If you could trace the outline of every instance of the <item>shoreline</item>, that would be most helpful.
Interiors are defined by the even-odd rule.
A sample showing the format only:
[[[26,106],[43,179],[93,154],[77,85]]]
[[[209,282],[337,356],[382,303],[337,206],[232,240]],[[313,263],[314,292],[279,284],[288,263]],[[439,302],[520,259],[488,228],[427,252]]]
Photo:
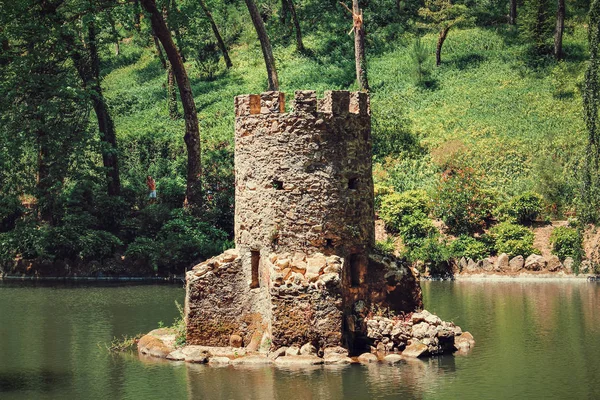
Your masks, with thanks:
[[[121,277],[91,276],[30,276],[0,275],[0,282],[4,281],[9,282],[23,281],[24,282],[44,282],[48,281],[83,282],[151,282],[172,283],[185,282],[185,276],[159,277],[119,276]]]
[[[493,282],[591,282],[590,277],[595,278],[595,275],[585,274],[576,275],[558,274],[534,274],[524,273],[513,275],[487,274],[476,274],[456,275],[454,278],[455,281],[460,281],[467,282],[465,281],[486,282],[484,281]]]

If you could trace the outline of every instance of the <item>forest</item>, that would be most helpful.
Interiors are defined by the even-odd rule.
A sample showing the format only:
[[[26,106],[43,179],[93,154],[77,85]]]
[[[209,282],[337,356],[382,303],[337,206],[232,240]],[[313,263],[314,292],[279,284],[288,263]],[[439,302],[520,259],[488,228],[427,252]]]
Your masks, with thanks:
[[[568,220],[567,226],[555,229],[552,240],[555,255],[583,260],[583,232],[598,221],[600,135],[598,131],[600,10],[599,0],[365,0],[341,2],[332,0],[61,0],[0,0],[0,263],[5,270],[25,268],[33,262],[48,274],[69,273],[144,275],[179,274],[191,266],[232,246],[234,198],[233,144],[234,122],[233,96],[279,89],[291,95],[295,90],[368,90],[371,100],[376,213],[392,236],[378,244],[380,251],[396,251],[408,261],[426,263],[432,271],[444,272],[451,259],[506,253],[510,255],[535,253],[531,226],[553,220]],[[157,200],[149,199],[148,175],[156,181]]]

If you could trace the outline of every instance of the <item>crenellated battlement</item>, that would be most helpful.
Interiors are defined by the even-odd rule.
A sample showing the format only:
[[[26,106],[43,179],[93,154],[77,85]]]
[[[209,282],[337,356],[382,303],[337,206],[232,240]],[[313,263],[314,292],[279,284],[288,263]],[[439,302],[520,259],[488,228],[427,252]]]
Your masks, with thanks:
[[[316,91],[296,91],[294,96],[292,113],[285,113],[285,93],[276,91],[264,92],[260,95],[254,94],[240,95],[235,98],[235,113],[236,117],[242,117],[275,114],[279,115],[286,114],[296,114],[300,113],[315,114],[320,113],[346,117],[350,114],[355,114],[365,116],[370,114],[370,107],[368,94],[363,92],[335,91],[326,91],[323,99],[318,99]]]

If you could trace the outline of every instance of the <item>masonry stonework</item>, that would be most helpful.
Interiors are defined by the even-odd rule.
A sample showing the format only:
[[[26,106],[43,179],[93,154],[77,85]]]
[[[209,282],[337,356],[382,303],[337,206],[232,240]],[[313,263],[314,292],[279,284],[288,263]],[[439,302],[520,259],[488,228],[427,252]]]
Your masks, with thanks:
[[[413,271],[394,257],[377,254],[374,250],[374,204],[371,157],[372,149],[369,98],[365,92],[326,91],[324,99],[318,99],[314,91],[295,92],[292,112],[285,112],[285,95],[280,92],[238,96],[235,100],[235,170],[236,176],[235,249],[200,264],[187,274],[186,318],[188,343],[216,346],[228,345],[232,336],[241,337],[244,346],[251,351],[269,351],[285,346],[311,344],[320,350],[341,345],[357,353],[369,345],[365,320],[375,306],[389,308],[397,313],[414,311],[422,307],[420,287]]]

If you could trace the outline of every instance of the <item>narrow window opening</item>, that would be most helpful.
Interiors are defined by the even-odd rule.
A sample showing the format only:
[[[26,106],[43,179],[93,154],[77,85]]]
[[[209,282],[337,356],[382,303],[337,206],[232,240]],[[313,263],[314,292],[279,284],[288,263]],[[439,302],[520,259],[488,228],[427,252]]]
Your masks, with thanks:
[[[326,239],[326,247],[329,248],[333,248],[333,239],[328,239],[330,238]]]
[[[273,188],[277,190],[283,190],[283,182],[279,180],[273,180],[272,183]]]
[[[358,189],[358,178],[350,178],[348,181],[348,189],[354,190]]]
[[[259,272],[260,256],[260,252],[258,251],[251,251],[251,283],[250,287],[251,289],[260,287],[259,286]]]
[[[352,254],[350,258],[350,273],[351,287],[358,287],[360,284],[360,255],[356,254]]]

